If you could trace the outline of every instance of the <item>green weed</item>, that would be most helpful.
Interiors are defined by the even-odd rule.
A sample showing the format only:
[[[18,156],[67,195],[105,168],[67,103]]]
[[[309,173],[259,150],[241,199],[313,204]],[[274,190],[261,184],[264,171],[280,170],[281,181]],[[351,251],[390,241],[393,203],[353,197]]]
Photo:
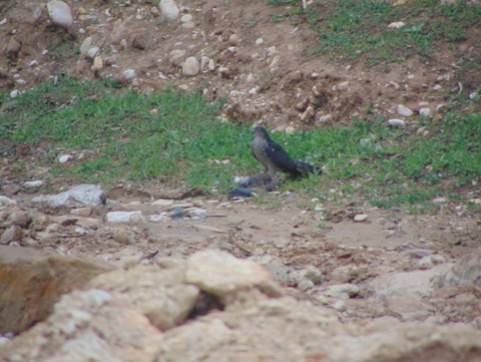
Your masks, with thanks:
[[[172,184],[183,183],[209,191],[216,189],[223,192],[232,187],[233,175],[252,175],[262,169],[250,154],[249,144],[253,136],[249,127],[221,122],[216,118],[222,103],[207,104],[200,96],[183,93],[172,89],[146,96],[130,91],[117,90],[117,85],[107,82],[81,82],[62,76],[56,83],[47,82],[12,100],[4,94],[0,94],[0,151],[8,155],[8,148],[22,144],[31,145],[36,150],[37,164],[50,167],[52,177],[69,176],[76,179],[110,183],[125,179],[137,181],[156,179]],[[355,121],[352,126],[339,128],[326,128],[289,134],[272,132],[273,139],[284,146],[292,156],[323,167],[324,172],[321,176],[313,175],[303,180],[284,183],[283,189],[295,190],[323,200],[361,195],[379,207],[391,207],[402,204],[421,205],[428,203],[435,197],[453,191],[442,188],[443,181],[449,180],[453,188],[481,182],[481,114],[468,114],[452,111],[441,121],[428,125],[430,137],[411,135],[403,130],[388,128],[382,119]],[[67,166],[58,166],[55,161],[56,153],[85,150],[86,157]],[[26,168],[23,163],[14,169]]]

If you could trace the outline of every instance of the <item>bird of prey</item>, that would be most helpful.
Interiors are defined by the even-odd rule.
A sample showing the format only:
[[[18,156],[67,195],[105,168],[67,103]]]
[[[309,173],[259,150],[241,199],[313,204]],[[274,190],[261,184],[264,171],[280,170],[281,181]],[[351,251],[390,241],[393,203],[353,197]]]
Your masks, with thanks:
[[[314,166],[304,162],[292,159],[282,147],[271,139],[266,129],[257,125],[255,128],[255,137],[251,144],[251,150],[253,155],[264,167],[264,171],[271,179],[275,183],[275,172],[283,172],[289,175],[290,179],[296,179],[307,176],[311,173],[318,171]]]

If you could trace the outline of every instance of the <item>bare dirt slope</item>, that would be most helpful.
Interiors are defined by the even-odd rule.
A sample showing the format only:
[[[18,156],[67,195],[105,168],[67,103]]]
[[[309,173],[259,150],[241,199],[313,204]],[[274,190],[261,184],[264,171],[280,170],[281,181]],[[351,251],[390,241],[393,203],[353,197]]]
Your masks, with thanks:
[[[350,123],[352,116],[394,113],[397,104],[403,104],[416,111],[421,107],[430,107],[433,111],[444,104],[444,96],[451,86],[456,86],[456,78],[462,76],[465,85],[474,74],[459,74],[455,55],[460,50],[455,47],[442,47],[428,63],[414,56],[401,63],[375,67],[366,66],[362,61],[333,63],[329,55],[311,55],[319,37],[307,23],[274,22],[272,18],[278,10],[262,1],[183,1],[180,15],[187,15],[185,22],[167,21],[151,1],[81,1],[72,3],[74,23],[68,32],[51,24],[42,5],[37,2],[4,2],[2,12],[7,21],[0,28],[4,56],[0,62],[2,87],[22,90],[62,72],[85,78],[110,78],[125,80],[125,70],[132,69],[136,71],[131,87],[149,92],[171,85],[203,93],[209,98],[230,97],[225,112],[230,120],[244,122],[262,121],[272,127],[287,128],[310,127],[336,123]],[[196,57],[201,69],[192,76],[183,75],[182,64],[190,56]],[[466,56],[476,51],[470,43],[462,43],[460,47]],[[94,56],[98,56],[98,64],[93,65]]]

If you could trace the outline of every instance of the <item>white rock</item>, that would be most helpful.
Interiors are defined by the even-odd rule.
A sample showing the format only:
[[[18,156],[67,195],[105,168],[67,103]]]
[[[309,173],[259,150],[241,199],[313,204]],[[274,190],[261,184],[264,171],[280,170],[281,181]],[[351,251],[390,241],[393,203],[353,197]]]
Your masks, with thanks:
[[[149,221],[154,222],[154,223],[157,222],[163,221],[167,219],[167,215],[166,213],[162,213],[160,214],[154,214],[149,216]]]
[[[424,269],[429,269],[433,267],[434,265],[441,264],[445,262],[445,258],[443,256],[439,255],[427,255],[429,256],[425,256],[418,261],[418,264],[419,268]]]
[[[408,117],[413,115],[413,111],[407,107],[401,104],[397,106],[397,113],[402,116]]]
[[[178,16],[180,11],[175,1],[173,0],[161,0],[159,4],[160,9],[162,13],[167,19],[171,20],[175,20]]]
[[[169,60],[171,64],[176,65],[176,66],[181,64],[186,53],[186,51],[182,49],[173,49],[169,54]]]
[[[16,201],[5,196],[0,195],[0,206],[11,205],[17,204],[16,203]]]
[[[135,69],[129,68],[122,72],[123,77],[126,81],[130,81],[133,80],[136,76],[137,75]]]
[[[88,52],[92,47],[93,43],[93,38],[91,37],[86,37],[82,42],[80,46],[80,54],[84,56],[87,56]]]
[[[334,303],[333,308],[340,312],[344,312],[346,309],[346,305],[344,301],[342,300],[338,300]]]
[[[345,299],[354,297],[359,294],[360,290],[360,288],[356,285],[348,283],[344,283],[346,284],[339,284],[333,285],[329,287],[324,290],[323,294],[327,296],[341,299]]]
[[[406,124],[404,120],[400,119],[389,119],[387,122],[388,125],[394,127],[398,127],[402,128],[406,126]]]
[[[11,98],[15,98],[19,96],[22,93],[19,90],[15,89],[14,90],[10,92],[10,96]]]
[[[70,154],[61,154],[63,155],[59,155],[57,160],[58,160],[59,163],[63,164],[68,162],[73,159],[73,156]]]
[[[192,22],[193,18],[192,15],[188,14],[186,14],[184,15],[180,18],[181,23],[182,22],[183,23]]]
[[[195,27],[195,24],[192,22],[185,22],[187,23],[182,23],[182,27],[186,29],[191,29]]]
[[[262,38],[257,38],[255,42],[257,46],[258,45],[262,45],[264,43],[264,39]]]
[[[437,197],[432,200],[432,202],[435,204],[439,204],[437,205],[443,204],[447,202],[447,199],[444,197]]]
[[[86,184],[82,184],[74,187],[67,191],[54,195],[45,195],[37,196],[31,200],[35,203],[45,203],[53,207],[67,206],[72,203],[78,203],[86,205],[98,206],[105,203],[105,194],[99,185]]]
[[[306,291],[313,288],[314,287],[314,283],[311,280],[307,279],[302,279],[298,284],[297,286],[300,290],[305,291]]]
[[[114,211],[106,214],[106,221],[112,223],[131,223],[144,222],[145,220],[141,212],[142,211]]]
[[[174,202],[174,200],[168,199],[159,199],[153,202],[152,201],[152,206],[156,206],[165,207],[171,206]]]
[[[202,56],[201,59],[201,66],[200,64],[201,71],[205,73],[206,72],[211,71],[215,69],[215,65],[214,60],[206,56]]]
[[[91,47],[89,50],[88,48],[87,55],[90,59],[94,59],[97,55],[100,49],[98,48],[100,47]]]
[[[52,0],[47,3],[47,8],[50,19],[55,24],[65,28],[70,28],[73,23],[73,19],[71,10],[68,4],[60,0]]]
[[[273,47],[266,48],[267,56],[272,56],[277,53],[277,51],[276,46],[271,46]]]
[[[238,259],[226,252],[215,250],[205,250],[194,254],[187,261],[186,281],[197,286],[201,289],[222,298],[231,293],[238,291],[256,287],[265,292],[277,292],[275,285],[269,272],[259,265],[249,260],[244,260]]]
[[[184,75],[189,76],[194,76],[198,74],[200,70],[200,66],[199,62],[196,57],[188,57],[184,62],[182,66],[182,71]]]
[[[368,219],[368,215],[366,214],[356,214],[354,217],[354,221],[357,222],[363,222],[367,220]]]
[[[395,29],[399,29],[405,26],[405,23],[401,21],[397,21],[399,22],[393,22],[388,25],[388,28]]]
[[[103,69],[104,65],[103,60],[101,56],[96,56],[94,59],[91,69],[92,71],[97,72]]]
[[[431,113],[431,109],[428,107],[423,107],[419,109],[419,114],[423,117],[430,117]]]
[[[32,60],[29,64],[28,63],[29,67],[35,67],[39,64],[37,60]]]
[[[3,25],[7,23],[7,18],[5,18],[0,21],[0,25]]]
[[[44,181],[42,180],[34,180],[32,181],[27,181],[23,184],[25,188],[33,189],[41,187],[44,185]]]
[[[316,123],[320,124],[324,124],[328,122],[332,119],[332,115],[331,114],[327,114],[325,115],[321,115],[316,119]]]

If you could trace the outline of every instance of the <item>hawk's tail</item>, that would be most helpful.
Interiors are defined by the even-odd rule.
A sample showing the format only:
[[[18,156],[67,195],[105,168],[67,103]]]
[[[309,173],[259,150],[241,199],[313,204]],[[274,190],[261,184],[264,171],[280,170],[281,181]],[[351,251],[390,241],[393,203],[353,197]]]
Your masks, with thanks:
[[[305,177],[309,175],[310,174],[321,174],[322,171],[317,167],[305,162],[301,161],[295,161],[297,173],[299,173],[295,176],[300,177]]]

